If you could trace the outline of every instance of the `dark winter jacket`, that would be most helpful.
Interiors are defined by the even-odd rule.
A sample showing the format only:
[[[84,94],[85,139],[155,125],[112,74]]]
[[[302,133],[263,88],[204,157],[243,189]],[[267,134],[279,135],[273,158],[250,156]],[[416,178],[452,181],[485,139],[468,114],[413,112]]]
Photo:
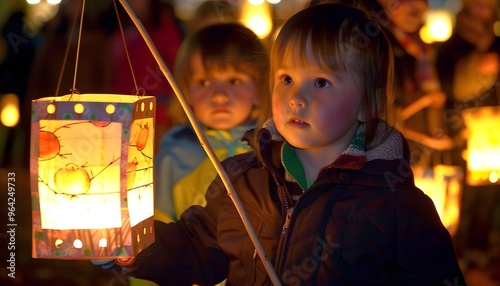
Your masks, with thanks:
[[[276,141],[268,129],[260,129],[256,137],[248,138],[255,151],[228,158],[223,163],[226,171],[267,256],[283,285],[465,285],[464,279],[457,263],[450,236],[442,224],[430,198],[414,186],[413,176],[409,166],[407,145],[401,134],[393,130],[388,137],[379,133],[364,156],[366,160],[358,167],[359,161],[353,162],[353,167],[337,162],[323,169],[315,182],[298,200],[293,207],[290,192],[299,188],[297,184],[286,179],[280,158],[282,142]],[[213,285],[227,277],[226,285],[270,285],[271,281],[236,209],[221,180],[217,178],[207,190],[207,207],[193,206],[184,213],[179,222],[167,224],[159,222],[155,224],[156,242],[139,255],[129,273],[135,277],[149,279],[161,285]],[[379,130],[387,130],[386,124],[380,124]]]

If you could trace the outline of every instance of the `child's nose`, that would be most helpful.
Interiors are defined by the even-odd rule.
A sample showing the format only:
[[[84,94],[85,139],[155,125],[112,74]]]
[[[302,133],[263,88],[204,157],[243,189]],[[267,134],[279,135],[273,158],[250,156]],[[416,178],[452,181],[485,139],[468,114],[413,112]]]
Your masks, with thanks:
[[[292,91],[289,98],[289,105],[293,107],[304,107],[306,104],[306,91],[305,91],[302,89],[296,89]]]
[[[223,88],[217,87],[215,87],[213,91],[211,99],[213,103],[222,104],[228,102],[229,100],[228,92]]]

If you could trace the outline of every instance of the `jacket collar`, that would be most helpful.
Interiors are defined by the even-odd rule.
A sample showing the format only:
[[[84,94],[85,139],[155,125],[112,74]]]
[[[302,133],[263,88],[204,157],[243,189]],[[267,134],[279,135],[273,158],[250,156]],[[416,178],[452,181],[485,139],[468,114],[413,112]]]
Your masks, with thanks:
[[[406,141],[401,134],[401,133],[383,121],[379,122],[376,134],[371,142],[363,148],[359,148],[360,144],[354,144],[359,147],[350,146],[344,153],[347,156],[341,156],[336,160],[341,163],[337,165],[333,162],[330,167],[345,170],[363,170],[363,173],[380,173],[382,165],[385,169],[393,173],[397,172],[400,173],[399,169],[409,167],[409,149]],[[274,125],[272,119],[266,122],[260,130],[253,130],[246,133],[244,138],[255,151],[260,162],[273,173],[279,174],[283,174],[283,170],[280,156],[282,145],[285,141]],[[403,177],[412,179],[411,171]],[[358,160],[364,156],[364,161]],[[368,167],[367,162],[373,162]],[[354,154],[358,156],[350,156]]]

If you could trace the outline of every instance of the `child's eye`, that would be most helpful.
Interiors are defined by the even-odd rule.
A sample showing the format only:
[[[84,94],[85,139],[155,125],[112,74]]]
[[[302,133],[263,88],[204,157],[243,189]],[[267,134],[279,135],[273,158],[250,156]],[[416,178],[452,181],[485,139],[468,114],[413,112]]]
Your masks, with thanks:
[[[292,83],[293,81],[293,80],[290,76],[286,75],[282,75],[284,76],[281,76],[280,80],[284,85],[288,85]]]
[[[211,83],[206,79],[199,79],[197,82],[198,85],[201,86],[207,86]]]
[[[233,85],[240,85],[242,82],[243,81],[239,78],[231,78],[229,81],[230,84]]]
[[[316,80],[315,85],[316,86],[320,88],[326,88],[331,86],[331,84],[328,80],[321,78],[320,78]]]

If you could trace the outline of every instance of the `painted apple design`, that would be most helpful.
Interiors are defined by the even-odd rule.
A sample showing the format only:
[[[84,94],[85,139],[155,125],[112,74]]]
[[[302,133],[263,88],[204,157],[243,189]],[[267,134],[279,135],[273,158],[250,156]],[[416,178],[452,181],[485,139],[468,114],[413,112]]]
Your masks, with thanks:
[[[60,169],[55,173],[54,179],[56,188],[58,189],[60,193],[71,195],[73,196],[86,194],[89,191],[91,179],[87,171],[83,168],[72,163],[71,163]]]

